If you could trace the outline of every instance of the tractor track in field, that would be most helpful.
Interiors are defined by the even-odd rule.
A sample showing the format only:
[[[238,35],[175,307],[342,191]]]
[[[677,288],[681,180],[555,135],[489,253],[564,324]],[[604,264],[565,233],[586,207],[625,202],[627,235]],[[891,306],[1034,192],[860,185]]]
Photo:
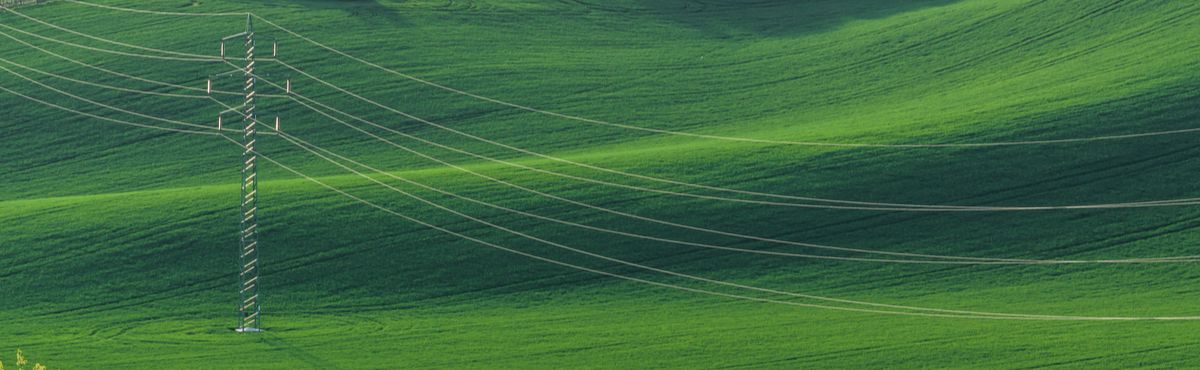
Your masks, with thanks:
[[[1074,364],[1078,364],[1092,362],[1102,360],[1149,353],[1167,350],[1172,350],[1199,346],[1196,344],[1182,344],[1178,345],[1163,346],[1138,350],[1105,355],[1101,356],[1094,356],[1086,358],[1066,361],[1060,361],[1038,365],[1025,367],[1018,367],[1013,369],[1040,369],[1056,367],[1061,367]],[[1139,364],[1143,366],[1146,364]]]
[[[625,73],[642,72],[635,77],[617,80],[612,80],[608,83],[574,91],[567,95],[568,99],[561,101],[554,105],[560,109],[567,105],[582,103],[605,97],[612,94],[618,94],[622,91],[636,86],[639,82],[649,80],[669,74],[676,73],[687,68],[682,66],[667,66],[658,67],[638,70],[634,69],[627,69]],[[689,56],[688,59],[704,58],[720,51],[731,49],[727,44],[715,47],[711,47],[696,56]],[[585,94],[594,94],[590,96],[581,96]]]
[[[122,320],[115,322],[107,322],[93,328],[85,333],[84,337],[89,338],[91,343],[100,342],[109,342],[126,344],[191,345],[211,340],[225,334],[224,331],[216,333],[209,332],[201,334],[193,339],[180,338],[171,340],[159,339],[161,333],[153,332],[143,334],[137,333],[137,329],[155,324],[188,321],[192,316],[186,313],[155,316],[150,318]],[[303,322],[311,322],[305,320],[319,320],[323,324],[343,328],[353,328],[353,331],[337,331],[333,334],[322,332],[321,337],[324,342],[335,342],[348,338],[354,338],[387,332],[386,326],[380,320],[361,315],[302,314],[298,317],[293,313],[276,313],[276,315],[299,319]],[[280,327],[268,330],[268,334],[276,337],[287,334],[315,330],[311,328],[296,328]],[[230,324],[235,321],[231,314]],[[232,328],[227,334],[233,335]]]
[[[1064,61],[1073,59],[1115,46],[1170,28],[1179,24],[1200,12],[1200,6],[1187,11],[1181,11],[1174,15],[1153,23],[1141,30],[1130,34],[1124,35],[1115,39],[1093,45],[1081,50],[1048,59],[1014,76],[1020,76],[1030,74],[1048,68]]]
[[[1084,14],[1072,20],[1058,26],[1049,29],[1036,36],[1028,37],[1022,40],[1004,47],[980,54],[976,54],[964,61],[932,71],[933,74],[942,74],[961,69],[978,63],[985,60],[993,59],[993,57],[1011,52],[1040,42],[1047,41],[1072,29],[1074,26],[1085,22],[1111,13],[1128,3],[1124,1],[1118,0],[1116,1],[1111,1],[1106,5]]]
[[[160,235],[178,228],[179,224],[169,224],[162,223],[144,227],[140,227],[131,232],[121,232],[114,230],[109,234],[114,236],[107,239],[107,243],[103,244],[95,243],[93,248],[73,248],[65,253],[60,252],[48,257],[40,257],[33,261],[12,263],[6,266],[7,273],[0,273],[0,278],[11,277],[24,271],[28,271],[55,265],[63,262],[85,257],[94,257],[109,252],[117,251],[119,247],[105,248],[106,245],[117,246],[127,244],[131,241],[145,239],[154,235]],[[185,224],[201,224],[222,213],[226,214],[227,210],[215,209],[207,212],[192,215]],[[142,254],[138,256],[133,256],[129,259],[155,254],[157,252],[141,250]],[[231,233],[236,233],[236,230],[231,230]]]
[[[174,134],[162,132],[151,132],[138,134],[133,137],[117,143],[99,152],[93,151],[85,151],[73,152],[64,156],[52,158],[45,161],[20,168],[14,169],[10,174],[15,175],[60,164],[64,162],[79,160],[97,160],[115,154],[111,149],[128,145],[133,145],[166,138],[171,138]],[[63,144],[70,142],[78,141],[78,138],[68,138],[61,140]],[[55,145],[60,143],[46,143],[47,146]],[[145,132],[144,131],[130,131],[133,132]]]
[[[834,351],[829,351],[816,354],[798,355],[776,360],[756,362],[718,367],[717,369],[731,369],[760,368],[766,366],[779,366],[789,363],[817,362],[823,359],[842,357],[848,355],[861,358],[865,354],[877,352],[884,352],[908,349],[915,347],[925,347],[933,345],[941,345],[953,343],[966,339],[982,337],[979,335],[965,336],[931,339],[887,345],[877,345]],[[798,366],[797,363],[791,366]]]
[[[316,355],[311,352],[292,344],[287,340],[271,332],[267,332],[263,338],[263,342],[273,349],[289,354],[293,358],[297,359],[309,366],[315,369],[331,369],[338,370],[343,369],[334,362]]]

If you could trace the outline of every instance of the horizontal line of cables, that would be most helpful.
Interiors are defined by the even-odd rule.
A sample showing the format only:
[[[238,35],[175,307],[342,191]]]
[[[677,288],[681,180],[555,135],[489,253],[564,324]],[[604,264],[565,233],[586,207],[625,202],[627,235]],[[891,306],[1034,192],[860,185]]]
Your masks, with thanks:
[[[293,98],[298,103],[341,124],[386,143],[444,165],[511,187],[549,198],[617,215],[689,230],[778,244],[848,252],[878,254],[908,257],[962,260],[961,264],[977,264],[981,262],[1000,264],[1049,264],[1072,263],[1128,263],[1180,261],[1195,257],[1191,256],[1103,260],[1041,260],[989,258],[935,255],[884,251],[855,248],[849,248],[765,238],[685,225],[617,211],[556,196],[494,178],[453,164],[398,144],[352,125],[304,102]],[[315,103],[341,114],[347,114],[326,105],[313,101]],[[882,262],[900,262],[881,259],[861,259]],[[362,120],[376,127],[385,128],[384,126]],[[748,250],[756,253],[773,254],[770,252]],[[25,68],[29,68],[10,61],[5,62]],[[930,261],[934,263],[946,263],[954,261]],[[263,82],[277,86],[268,79]],[[906,261],[900,263],[923,263],[918,261],[910,262]],[[792,256],[810,256],[812,255],[794,254]],[[213,100],[225,106],[230,107],[213,98]],[[408,135],[401,132],[393,131],[402,135]]]
[[[1193,205],[1200,202],[1200,198],[1194,198],[1106,204],[1037,206],[965,206],[870,202],[781,195],[724,188],[653,177],[592,165],[552,156],[513,146],[460,131],[381,104],[316,77],[277,59],[277,63],[338,91],[401,116],[445,131],[524,154],[584,168],[645,180],[706,190],[834,204],[797,203],[730,198],[649,188],[618,183],[536,168],[509,161],[488,157],[414,137],[380,125],[372,124],[390,132],[403,135],[425,143],[478,158],[545,174],[607,186],[691,198],[760,205],[806,208],[874,211],[917,212],[994,212],[1133,208]],[[316,102],[293,91],[290,96]],[[342,114],[362,122],[367,121],[343,112]],[[263,77],[258,78],[277,87],[281,87]]]
[[[273,27],[316,46],[354,61],[396,76],[445,91],[483,101],[520,110],[579,122],[661,134],[714,140],[779,145],[842,147],[871,148],[967,148],[1063,144],[1110,140],[1115,140],[1164,135],[1197,132],[1200,128],[1143,133],[1076,138],[998,142],[960,143],[898,144],[821,142],[778,140],[713,135],[644,127],[589,118],[526,106],[458,89],[391,69],[355,56],[322,43],[297,32],[293,31],[254,13],[184,13],[149,11],[101,5],[77,0],[64,0],[72,3],[120,11],[177,16],[251,16]]]
[[[404,146],[398,146],[412,153],[453,168],[487,179],[503,183],[536,194],[543,195],[595,210],[684,229],[769,243],[845,252],[876,254],[910,257],[944,259],[949,261],[904,260],[827,256],[769,251],[729,247],[674,240],[612,230],[551,218],[488,203],[430,187],[429,189],[490,207],[558,223],[598,231],[648,240],[749,253],[794,257],[871,262],[943,264],[1080,264],[1097,263],[1101,264],[1190,262],[1200,256],[1188,256],[1095,260],[1046,260],[991,258],[935,255],[840,247],[757,237],[679,224],[613,210],[567,199],[504,181],[437,158]],[[211,127],[157,117],[127,110],[78,96],[31,79],[0,65],[0,69],[42,87],[73,98],[116,111],[163,122],[215,130]],[[370,136],[378,136],[299,101],[298,103],[350,128]],[[320,148],[324,152],[391,177],[408,181],[393,174],[370,167],[324,149]],[[36,71],[36,69],[0,58],[0,62]],[[227,108],[234,108],[216,99],[211,100]],[[299,140],[310,146],[316,146],[289,135],[292,140]],[[235,132],[240,130],[226,128],[222,131]],[[99,87],[106,88],[110,86],[96,83]],[[261,132],[268,136],[275,132]]]
[[[1137,321],[1200,320],[1198,316],[1157,316],[1153,317],[1042,315],[998,313],[896,305],[841,299],[775,290],[691,275],[643,265],[590,252],[548,241],[511,230],[430,202],[428,203],[446,211],[514,233],[571,251],[611,262],[646,270],[706,283],[796,298],[871,307],[867,308],[824,305],[742,295],[689,287],[650,280],[577,265],[509,248],[435,225],[376,204],[300,172],[261,153],[256,152],[261,158],[314,183],[364,204],[426,227],[496,249],[572,269],[654,286],[708,295],[749,301],[842,311],[891,315],[992,320],[1087,321]],[[242,148],[236,140],[214,132],[200,132],[159,127],[106,118],[81,112],[29,97],[1,86],[0,90],[66,111],[110,122],[139,127],[182,133],[219,136]],[[900,310],[904,311],[890,311],[883,308]]]
[[[705,190],[819,203],[795,203],[733,198],[662,190],[612,182],[536,168],[509,161],[501,160],[423,140],[425,143],[502,164],[560,177],[612,187],[683,197],[759,205],[807,208],[876,211],[919,212],[980,212],[1074,210],[1155,207],[1192,205],[1200,203],[1200,198],[1189,198],[1165,200],[1099,204],[1032,206],[972,206],[871,202],[795,196],[732,189],[685,182],[638,174],[577,162],[505,144],[467,133],[403,112],[369,99],[312,75],[281,60],[275,59],[278,64],[349,96],[409,119],[461,136],[521,153],[570,165],[632,178]],[[166,53],[176,53],[169,51],[142,47],[89,35],[89,38],[112,44],[133,47],[143,50]],[[78,35],[82,33],[38,20],[37,22]],[[294,99],[303,95],[293,92],[283,97]],[[1163,131],[1155,134],[1190,132],[1186,131]],[[271,83],[282,90],[282,86]],[[226,94],[239,94],[231,91]],[[266,80],[263,76],[257,77]]]

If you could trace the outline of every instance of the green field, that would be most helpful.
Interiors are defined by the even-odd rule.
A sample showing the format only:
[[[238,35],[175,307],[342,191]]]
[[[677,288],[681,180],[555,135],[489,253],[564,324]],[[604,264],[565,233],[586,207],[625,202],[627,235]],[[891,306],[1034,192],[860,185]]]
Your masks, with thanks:
[[[94,0],[101,5],[179,13],[254,12],[260,55],[277,39],[280,62],[260,60],[259,94],[284,95],[275,83],[291,80],[296,98],[262,97],[260,119],[280,118],[282,132],[357,162],[358,176],[277,136],[260,137],[258,152],[375,208],[265,161],[261,171],[263,333],[237,335],[240,148],[217,135],[191,135],[114,123],[214,132],[161,119],[214,127],[222,106],[204,96],[205,80],[235,67],[152,50],[217,56],[219,38],[245,30],[245,17],[135,13],[60,0],[0,14],[0,88],[0,139],[0,361],[13,370],[16,349],[51,368],[1042,368],[1195,368],[1200,360],[1200,258],[1157,263],[963,264],[1007,260],[1113,260],[1200,256],[1200,212],[1195,175],[1200,167],[1200,14],[1200,1],[1040,0],[378,0]],[[1030,210],[1010,208],[1181,200],[1149,206]],[[372,67],[297,38],[263,19],[381,67]],[[241,91],[241,76],[215,78],[218,91]],[[1081,320],[1077,318],[1185,318],[1180,320]],[[241,104],[237,94],[215,94],[223,104]],[[805,246],[799,243],[877,251],[868,253]],[[314,100],[327,117],[299,103]],[[458,93],[401,74],[468,92]],[[227,114],[225,128],[242,127]]]

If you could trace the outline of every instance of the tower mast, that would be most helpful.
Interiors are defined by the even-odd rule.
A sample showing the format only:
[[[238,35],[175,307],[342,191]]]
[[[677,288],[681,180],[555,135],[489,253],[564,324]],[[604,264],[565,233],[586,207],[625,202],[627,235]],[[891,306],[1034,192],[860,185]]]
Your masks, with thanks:
[[[242,143],[244,147],[241,172],[242,178],[242,186],[240,256],[239,322],[237,332],[260,332],[261,314],[259,284],[259,272],[257,203],[258,193],[257,155],[255,149],[257,128],[256,109],[255,43],[252,16],[248,14],[244,36],[246,54],[243,118],[243,130]]]

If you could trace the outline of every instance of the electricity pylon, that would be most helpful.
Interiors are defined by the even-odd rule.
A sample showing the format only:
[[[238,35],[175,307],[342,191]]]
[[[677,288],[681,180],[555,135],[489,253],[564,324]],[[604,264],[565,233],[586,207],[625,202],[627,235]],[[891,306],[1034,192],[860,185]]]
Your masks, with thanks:
[[[217,129],[224,130],[223,115],[230,112],[238,112],[243,120],[242,138],[241,189],[242,199],[241,206],[239,265],[239,298],[238,309],[239,319],[236,332],[261,332],[261,299],[259,287],[260,283],[258,224],[258,161],[256,148],[257,132],[260,123],[257,118],[257,93],[256,89],[257,75],[255,69],[255,46],[256,34],[253,27],[253,16],[248,14],[246,21],[246,31],[222,38],[220,44],[220,56],[227,64],[234,65],[226,59],[226,41],[244,39],[245,55],[245,66],[233,71],[210,77],[207,83],[207,93],[212,95],[214,78],[234,74],[242,74],[245,79],[242,105],[224,110],[218,114]],[[278,52],[278,44],[271,38],[271,58],[276,57]],[[273,130],[280,133],[280,119],[276,116]],[[285,93],[291,95],[291,79],[286,82]]]
[[[242,138],[243,149],[241,171],[241,191],[242,197],[241,210],[239,260],[240,266],[239,278],[240,282],[238,313],[239,320],[236,332],[261,332],[261,312],[259,284],[259,276],[258,203],[258,175],[257,156],[255,147],[257,136],[255,54],[255,36],[251,14],[247,15],[246,30],[241,33],[225,37],[221,41],[221,57],[225,57],[225,42],[234,39],[244,39],[245,53],[245,66],[242,71],[245,77],[244,92],[244,101],[241,114],[243,123]],[[211,80],[209,84],[211,90]]]

